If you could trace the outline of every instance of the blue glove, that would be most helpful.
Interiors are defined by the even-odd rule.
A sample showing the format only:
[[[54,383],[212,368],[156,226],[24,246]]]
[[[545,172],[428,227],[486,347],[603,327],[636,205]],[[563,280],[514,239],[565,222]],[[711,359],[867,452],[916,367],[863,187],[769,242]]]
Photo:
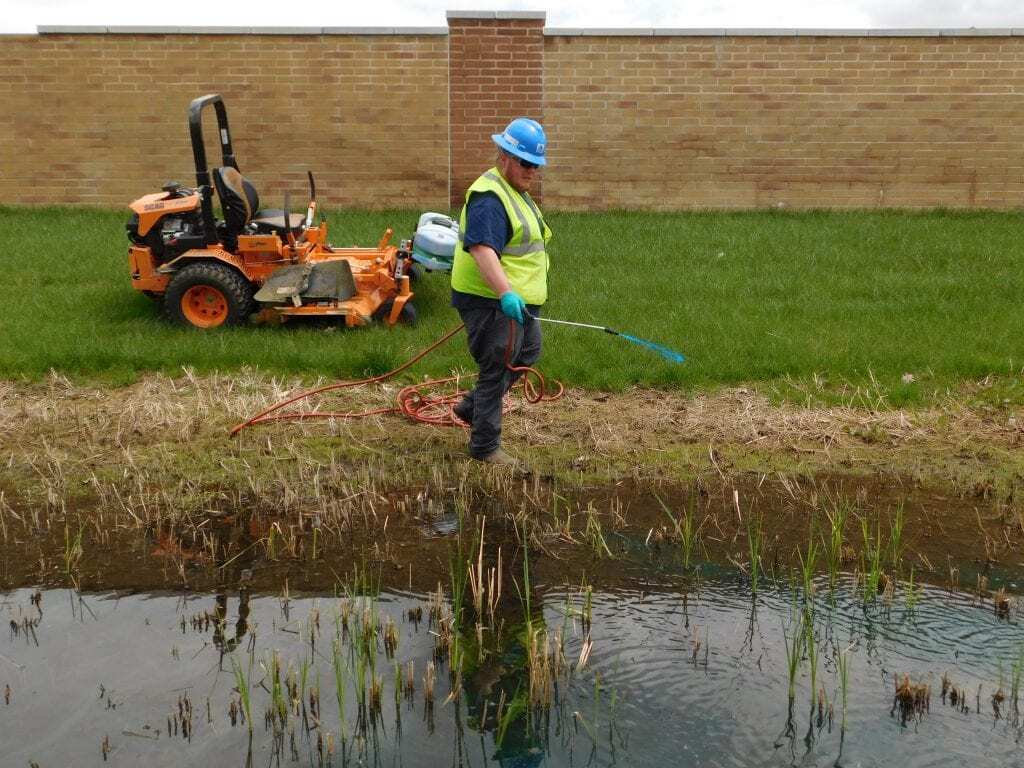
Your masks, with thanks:
[[[526,305],[523,299],[516,293],[510,290],[503,293],[500,297],[500,304],[503,314],[521,324],[524,324],[524,317],[527,313]]]

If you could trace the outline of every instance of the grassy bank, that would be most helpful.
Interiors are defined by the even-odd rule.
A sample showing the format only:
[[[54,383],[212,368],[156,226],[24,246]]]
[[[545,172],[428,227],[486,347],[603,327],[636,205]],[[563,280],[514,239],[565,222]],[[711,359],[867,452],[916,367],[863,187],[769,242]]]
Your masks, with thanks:
[[[676,366],[636,346],[593,332],[546,327],[544,372],[578,386],[620,390],[632,384],[692,388],[751,381],[787,399],[849,402],[874,397],[864,405],[899,405],[933,401],[936,394],[991,375],[984,397],[996,404],[1024,402],[1019,376],[1024,362],[1019,333],[1021,297],[1024,293],[1024,252],[1018,214],[989,212],[719,213],[623,214],[553,214],[554,243],[548,316],[603,324],[660,342],[687,355],[687,364]],[[420,324],[416,329],[331,331],[293,326],[200,333],[170,327],[160,319],[157,306],[131,289],[126,271],[125,211],[0,208],[0,299],[4,304],[4,332],[0,337],[0,378],[36,380],[53,369],[75,377],[119,383],[134,381],[146,370],[175,374],[185,365],[201,373],[255,366],[271,374],[347,377],[392,368],[458,323],[443,275],[429,275],[416,286]],[[417,211],[342,212],[329,216],[334,244],[373,243],[388,224],[399,237],[409,237]],[[420,363],[413,375],[439,375],[472,365],[459,339]]]

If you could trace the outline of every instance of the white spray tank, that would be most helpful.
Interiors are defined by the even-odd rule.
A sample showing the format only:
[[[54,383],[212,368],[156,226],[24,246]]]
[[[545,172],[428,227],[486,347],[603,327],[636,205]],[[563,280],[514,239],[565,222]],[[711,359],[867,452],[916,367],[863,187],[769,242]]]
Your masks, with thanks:
[[[451,271],[455,250],[458,240],[459,228],[457,222],[447,215],[428,211],[420,216],[414,236],[412,258],[429,271]]]

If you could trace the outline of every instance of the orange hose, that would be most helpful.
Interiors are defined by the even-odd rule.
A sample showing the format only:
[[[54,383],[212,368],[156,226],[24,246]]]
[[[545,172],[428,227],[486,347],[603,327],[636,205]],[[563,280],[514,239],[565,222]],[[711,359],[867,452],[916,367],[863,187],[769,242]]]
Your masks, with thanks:
[[[401,413],[415,422],[439,426],[466,426],[454,415],[453,408],[461,399],[467,390],[456,390],[450,394],[440,396],[426,394],[426,389],[473,376],[462,377],[456,376],[409,385],[399,390],[396,407],[375,409],[359,412],[334,412],[312,411],[275,414],[280,410],[292,404],[326,392],[368,384],[379,383],[391,378],[410,367],[463,329],[464,325],[460,325],[398,367],[381,375],[358,380],[337,382],[300,393],[278,402],[231,429],[229,436],[234,437],[249,426],[275,421],[315,419],[339,419],[358,418],[391,413]],[[525,399],[530,403],[558,400],[564,393],[562,382],[556,382],[558,389],[553,395],[546,394],[546,381],[540,372],[529,366],[513,366],[509,364],[516,332],[515,321],[510,319],[510,332],[505,355],[506,367],[513,372],[521,373]],[[506,406],[503,413],[510,409]]]

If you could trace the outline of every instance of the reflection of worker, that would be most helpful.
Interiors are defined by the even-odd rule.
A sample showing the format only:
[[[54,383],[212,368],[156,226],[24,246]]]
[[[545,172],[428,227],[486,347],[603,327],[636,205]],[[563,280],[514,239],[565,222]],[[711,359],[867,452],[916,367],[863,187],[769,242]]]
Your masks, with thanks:
[[[227,601],[227,595],[222,593],[215,595],[214,627],[212,641],[214,645],[221,653],[221,661],[225,655],[232,653],[246,634],[248,629],[249,603],[249,592],[244,586],[240,591],[239,597],[238,618],[236,623],[234,636],[230,638],[226,637]]]
[[[479,733],[492,732],[495,743],[494,758],[501,767],[523,768],[541,765],[544,760],[549,733],[545,719],[536,719],[530,705],[529,640],[528,627],[537,632],[543,632],[543,612],[537,611],[528,625],[523,616],[506,616],[510,623],[503,624],[505,631],[498,635],[498,642],[482,654],[477,644],[477,636],[469,622],[465,623],[460,640],[464,651],[462,677],[469,722]]]
[[[530,320],[526,313],[536,316],[547,297],[547,274],[549,262],[544,246],[552,234],[528,192],[545,160],[546,136],[539,122],[522,117],[513,120],[502,133],[491,136],[499,151],[496,166],[485,172],[469,187],[460,219],[460,233],[452,270],[452,306],[458,310],[467,330],[469,349],[480,371],[476,385],[454,409],[455,415],[471,426],[469,452],[474,458],[494,464],[515,466],[517,461],[500,449],[502,403],[504,394],[518,377],[506,367],[534,364],[541,353],[541,335],[538,322]]]

